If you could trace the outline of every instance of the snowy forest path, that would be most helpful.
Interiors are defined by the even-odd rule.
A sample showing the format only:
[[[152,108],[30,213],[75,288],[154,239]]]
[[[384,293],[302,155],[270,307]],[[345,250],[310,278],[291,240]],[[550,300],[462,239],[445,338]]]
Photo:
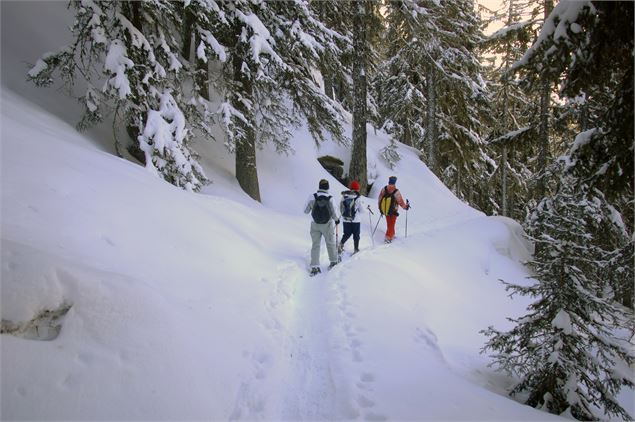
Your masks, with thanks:
[[[288,379],[283,389],[280,418],[284,419],[303,420],[334,419],[338,417],[335,410],[336,386],[331,365],[330,336],[330,328],[326,315],[327,273],[316,277],[308,277],[298,280],[294,294],[292,318],[290,329]]]
[[[272,341],[260,345],[245,354],[249,366],[254,367],[241,382],[229,419],[236,420],[272,419],[277,420],[319,420],[352,419],[360,414],[350,402],[348,383],[340,364],[342,356],[349,356],[347,343],[338,333],[344,329],[339,290],[336,284],[340,281],[336,270],[312,277],[307,274],[305,261],[290,259],[279,264],[267,306],[269,318],[262,324]]]
[[[335,420],[363,418],[367,420],[386,420],[385,416],[374,411],[375,401],[369,396],[375,376],[364,364],[363,345],[357,335],[366,329],[360,326],[352,309],[345,281],[348,263],[346,259],[332,270],[314,277],[304,276],[296,280],[292,299],[291,322],[288,328],[288,360],[287,375],[282,386],[279,418],[285,420]]]

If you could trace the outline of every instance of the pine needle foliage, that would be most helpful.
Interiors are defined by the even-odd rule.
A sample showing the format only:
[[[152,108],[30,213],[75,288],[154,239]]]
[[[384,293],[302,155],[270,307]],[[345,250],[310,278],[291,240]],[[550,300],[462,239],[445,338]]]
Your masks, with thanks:
[[[555,198],[543,200],[531,217],[527,237],[536,244],[536,254],[529,264],[534,274],[529,284],[504,283],[509,292],[535,298],[526,315],[517,319],[510,319],[515,325],[511,330],[502,332],[490,327],[482,332],[489,338],[482,352],[491,352],[494,366],[520,378],[510,393],[529,405],[556,414],[565,415],[582,420],[595,420],[603,418],[604,414],[627,419],[631,418],[618,402],[617,395],[623,386],[633,386],[634,377],[629,365],[634,362],[633,346],[625,339],[618,338],[617,334],[633,316],[631,312],[615,302],[612,295],[606,293],[613,264],[613,253],[598,246],[590,233],[600,225],[605,230],[620,231],[607,217],[607,203],[599,197],[593,197],[575,189],[570,178],[561,185]]]

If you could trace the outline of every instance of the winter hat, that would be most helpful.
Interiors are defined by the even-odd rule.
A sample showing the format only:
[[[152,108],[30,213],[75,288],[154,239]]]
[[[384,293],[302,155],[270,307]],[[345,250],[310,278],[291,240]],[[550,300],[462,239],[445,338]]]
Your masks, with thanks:
[[[397,180],[397,177],[395,176],[390,176],[389,179],[389,185],[395,185]]]
[[[359,191],[360,189],[360,185],[357,180],[353,180],[350,184],[350,189],[354,191]]]
[[[325,179],[321,179],[319,183],[319,189],[322,190],[328,190],[329,188],[329,184],[328,180]]]

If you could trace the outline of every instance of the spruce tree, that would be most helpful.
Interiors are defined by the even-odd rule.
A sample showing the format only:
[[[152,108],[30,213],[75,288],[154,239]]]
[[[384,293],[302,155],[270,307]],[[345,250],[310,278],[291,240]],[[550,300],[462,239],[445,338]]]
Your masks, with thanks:
[[[323,81],[325,94],[331,99],[338,101],[344,108],[350,110],[350,94],[348,84],[343,81],[350,79],[352,59],[352,29],[350,23],[353,19],[352,14],[354,10],[351,6],[350,2],[338,0],[311,0],[309,4],[317,20],[329,30],[336,34],[335,41],[337,49],[325,49],[320,56],[319,68]]]
[[[591,195],[597,189],[615,210],[615,220],[623,221],[626,235],[622,239],[613,237],[596,237],[597,244],[608,250],[624,250],[633,232],[633,166],[634,158],[633,117],[633,61],[628,58],[634,51],[633,32],[634,4],[629,2],[561,2],[553,10],[541,31],[538,38],[517,66],[529,70],[528,77],[535,80],[547,77],[561,84],[561,96],[579,104],[578,136],[571,136],[561,159],[565,164],[564,171],[573,176],[579,186],[586,187]],[[630,293],[628,297],[621,297],[622,302],[633,306],[632,287],[630,283],[617,290]]]
[[[83,129],[103,120],[105,115],[114,110],[114,127],[125,126],[132,139],[128,150],[149,169],[171,183],[189,190],[198,190],[206,179],[189,145],[192,133],[189,121],[198,110],[187,106],[189,98],[182,88],[182,81],[188,77],[189,71],[181,61],[179,39],[172,34],[180,19],[173,2],[157,0],[147,2],[125,1],[72,1],[71,5],[75,11],[75,20],[72,27],[73,43],[57,52],[44,55],[28,73],[28,78],[39,86],[49,85],[58,74],[67,86],[75,86],[76,79],[82,79],[86,85],[81,101],[85,109],[78,126]],[[116,151],[121,155],[121,146],[116,133],[114,133]]]
[[[608,414],[630,420],[629,414],[618,404],[617,395],[623,386],[633,386],[635,378],[629,366],[635,356],[627,339],[615,338],[615,328],[626,324],[633,315],[604,294],[612,268],[612,253],[596,245],[590,233],[598,226],[607,231],[620,231],[607,216],[607,203],[597,196],[588,196],[585,189],[576,190],[573,178],[566,176],[561,181],[555,198],[543,200],[530,219],[528,230],[529,239],[536,243],[536,253],[530,264],[533,273],[530,285],[506,284],[513,294],[527,295],[537,299],[528,308],[529,313],[519,319],[509,319],[516,324],[511,330],[502,332],[491,327],[483,332],[490,338],[482,351],[491,351],[495,366],[520,378],[511,392],[527,404],[556,414],[565,415],[582,420],[595,420],[604,417],[596,408]]]
[[[482,69],[478,57],[478,47],[482,41],[479,18],[471,0],[419,1],[406,0],[389,2],[385,10],[387,31],[385,53],[387,57],[380,69],[375,84],[380,95],[380,112],[384,127],[395,139],[420,149],[424,161],[456,195],[476,207],[487,211],[491,209],[488,179],[495,167],[481,133],[487,125],[488,95]]]
[[[489,178],[495,167],[482,135],[487,118],[490,100],[479,59],[478,48],[483,39],[480,27],[480,20],[472,0],[450,0],[438,3],[426,2],[426,11],[422,13],[423,27],[428,34],[424,39],[428,42],[427,54],[428,58],[427,75],[427,137],[428,158],[433,170],[455,194],[475,207],[486,211],[490,210]]]
[[[254,199],[260,200],[256,159],[256,149],[259,143],[273,142],[279,152],[290,152],[289,140],[292,126],[300,124],[300,118],[305,117],[310,132],[317,141],[322,140],[328,132],[337,140],[344,141],[340,106],[322,92],[313,75],[313,70],[318,67],[323,54],[338,51],[337,41],[339,34],[326,28],[316,17],[305,1],[294,0],[281,2],[277,1],[263,2],[238,1],[221,4],[223,15],[229,23],[230,29],[227,33],[218,35],[227,51],[228,58],[223,67],[224,91],[224,100],[220,108],[220,120],[227,136],[227,145],[236,155],[236,176],[242,188]],[[289,99],[292,110],[286,105]]]
[[[402,1],[391,1],[386,4],[385,16],[387,29],[383,54],[385,58],[379,68],[374,83],[379,94],[379,103],[382,126],[392,138],[412,147],[422,149],[426,131],[425,111],[426,99],[426,80],[425,76],[427,61],[425,55],[421,54],[425,39],[419,36],[421,22],[413,3]]]
[[[538,95],[522,83],[524,76],[522,72],[511,72],[512,65],[521,58],[536,36],[539,26],[537,1],[505,0],[502,9],[492,14],[490,22],[503,23],[502,27],[486,38],[483,44],[484,51],[491,57],[486,67],[492,100],[491,104],[492,116],[499,117],[488,122],[490,129],[487,134],[498,162],[492,182],[496,192],[495,201],[501,205],[494,210],[498,213],[521,220],[526,217],[526,207],[533,197],[531,181],[534,177],[534,164],[537,149],[535,143],[538,132],[535,116],[539,115],[538,108]]]

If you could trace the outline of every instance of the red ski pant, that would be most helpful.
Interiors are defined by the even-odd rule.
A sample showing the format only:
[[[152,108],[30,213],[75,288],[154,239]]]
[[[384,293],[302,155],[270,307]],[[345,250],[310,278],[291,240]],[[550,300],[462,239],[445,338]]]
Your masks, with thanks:
[[[386,215],[385,218],[386,218],[387,228],[386,232],[385,237],[387,240],[391,240],[394,238],[395,232],[395,226],[397,218],[397,215]]]

